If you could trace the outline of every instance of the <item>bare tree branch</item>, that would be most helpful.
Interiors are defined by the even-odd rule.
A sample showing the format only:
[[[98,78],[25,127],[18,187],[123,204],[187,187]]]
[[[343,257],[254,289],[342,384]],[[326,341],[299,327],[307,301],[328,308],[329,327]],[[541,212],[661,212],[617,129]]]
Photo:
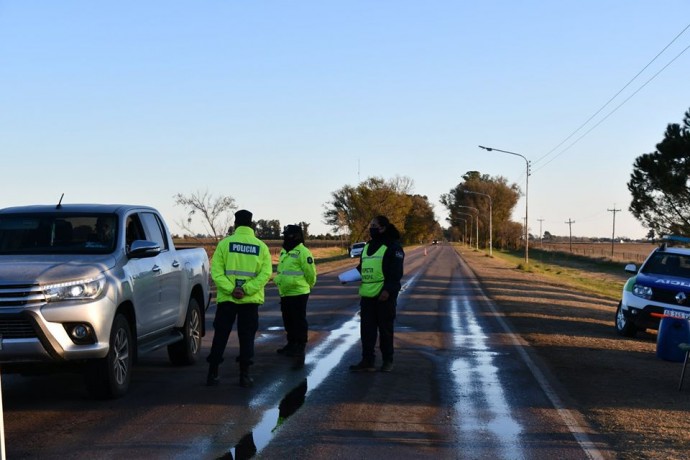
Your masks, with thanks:
[[[233,212],[237,207],[234,199],[230,196],[221,196],[215,197],[207,190],[205,191],[196,191],[190,195],[186,195],[179,193],[174,196],[175,204],[183,207],[187,212],[187,220],[180,222],[176,222],[182,229],[192,235],[199,233],[193,230],[195,224],[201,223],[205,231],[215,239],[219,240],[227,234],[233,221]],[[195,219],[196,216],[200,216],[200,219]]]

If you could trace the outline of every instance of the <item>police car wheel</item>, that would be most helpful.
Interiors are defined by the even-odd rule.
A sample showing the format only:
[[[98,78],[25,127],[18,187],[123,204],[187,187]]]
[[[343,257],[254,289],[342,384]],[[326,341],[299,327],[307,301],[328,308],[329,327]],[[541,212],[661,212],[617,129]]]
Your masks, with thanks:
[[[636,336],[638,328],[635,324],[625,317],[622,307],[622,302],[619,302],[616,312],[615,325],[617,333],[622,336],[631,338]]]

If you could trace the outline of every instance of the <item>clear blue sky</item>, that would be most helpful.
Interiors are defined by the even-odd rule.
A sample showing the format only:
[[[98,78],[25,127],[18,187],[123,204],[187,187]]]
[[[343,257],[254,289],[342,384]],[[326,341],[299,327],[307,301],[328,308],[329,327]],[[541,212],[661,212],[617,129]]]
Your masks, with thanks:
[[[519,157],[478,149],[479,144],[520,153],[534,162],[529,182],[530,231],[567,235],[569,218],[575,236],[610,236],[616,206],[616,236],[641,237],[647,233],[628,211],[630,196],[626,186],[635,157],[654,150],[669,123],[679,123],[690,106],[690,51],[686,52],[575,145],[568,147],[690,45],[690,30],[685,33],[596,118],[563,145],[544,158],[602,106],[690,23],[690,4],[687,0],[449,1],[120,1],[116,2],[0,0],[0,151],[2,155],[1,206],[56,202],[64,191],[66,202],[123,202],[153,205],[162,211],[174,230],[185,212],[174,204],[173,195],[205,190],[234,197],[239,207],[253,210],[255,219],[279,219],[282,224],[310,221],[312,233],[327,232],[322,215],[333,191],[371,177],[409,176],[415,182],[414,192],[428,197],[444,227],[447,214],[438,197],[456,186],[465,172],[475,170],[525,186],[525,162]],[[517,222],[524,216],[524,197],[513,215]]]

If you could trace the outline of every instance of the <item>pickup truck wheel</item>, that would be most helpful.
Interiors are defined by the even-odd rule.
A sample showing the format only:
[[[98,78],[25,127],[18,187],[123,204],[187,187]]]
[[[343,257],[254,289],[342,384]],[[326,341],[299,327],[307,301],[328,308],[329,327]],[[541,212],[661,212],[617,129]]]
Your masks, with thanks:
[[[130,326],[123,314],[117,314],[113,322],[109,343],[109,351],[105,358],[94,360],[87,371],[86,378],[87,388],[92,395],[99,399],[108,399],[121,397],[127,392],[131,378],[131,369],[133,361],[132,346],[132,335]]]
[[[628,319],[625,316],[622,309],[622,303],[619,303],[617,308],[616,313],[615,325],[617,333],[622,336],[631,338],[636,336],[637,332],[637,326]]]
[[[196,299],[191,298],[188,305],[185,323],[182,331],[183,335],[183,340],[168,346],[168,353],[170,361],[176,365],[190,365],[195,363],[198,359],[201,349],[202,327],[202,320],[201,309]]]

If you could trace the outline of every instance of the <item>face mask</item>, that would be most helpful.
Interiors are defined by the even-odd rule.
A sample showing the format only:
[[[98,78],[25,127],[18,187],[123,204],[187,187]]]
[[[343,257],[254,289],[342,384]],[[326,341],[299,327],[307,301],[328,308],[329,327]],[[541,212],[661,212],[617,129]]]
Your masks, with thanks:
[[[291,250],[296,247],[299,243],[295,237],[291,235],[287,236],[286,234],[283,239],[283,248],[287,250],[287,251]]]

